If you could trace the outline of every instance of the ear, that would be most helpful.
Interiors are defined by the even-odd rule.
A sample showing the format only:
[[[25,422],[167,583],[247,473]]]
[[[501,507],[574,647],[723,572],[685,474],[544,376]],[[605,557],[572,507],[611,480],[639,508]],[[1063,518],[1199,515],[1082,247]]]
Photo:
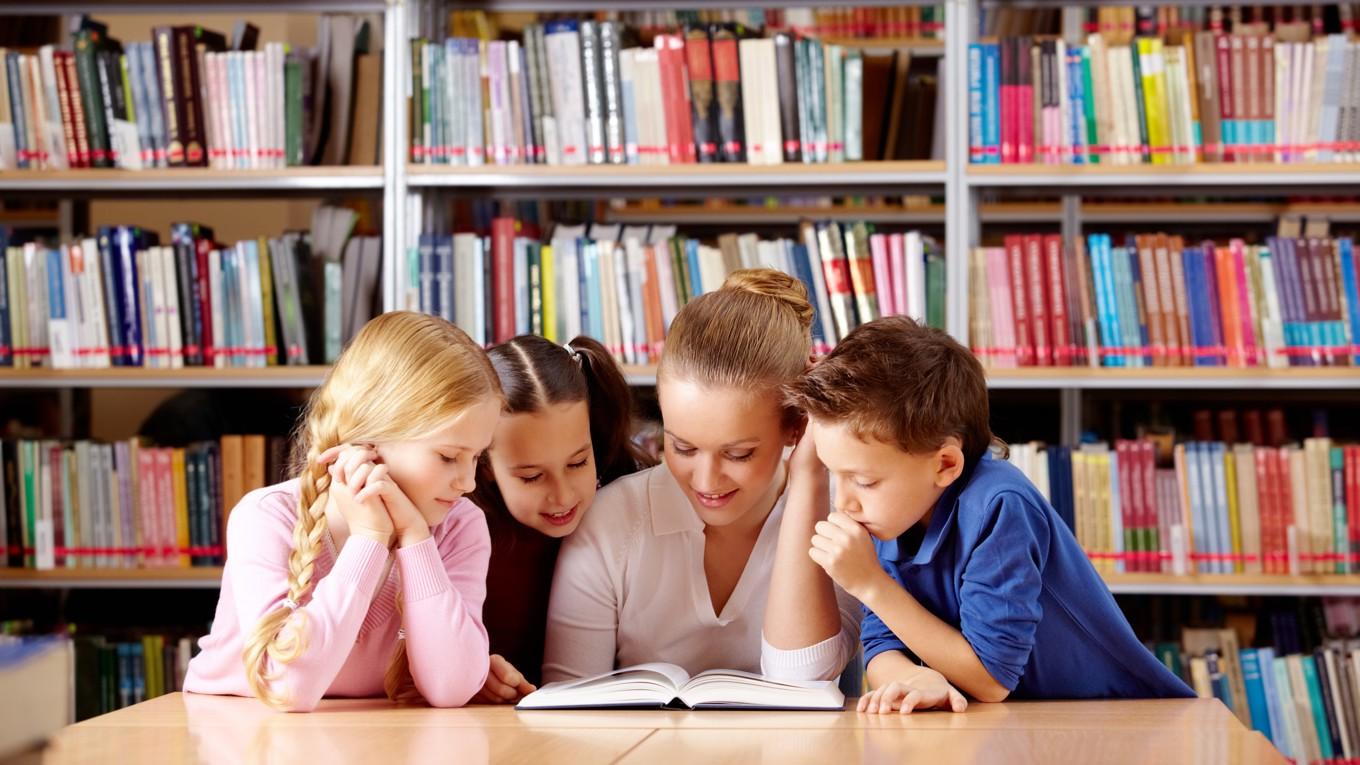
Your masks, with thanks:
[[[936,452],[935,465],[935,486],[941,489],[948,488],[962,473],[965,466],[965,458],[962,452],[960,439],[952,436],[947,439],[945,444]]]

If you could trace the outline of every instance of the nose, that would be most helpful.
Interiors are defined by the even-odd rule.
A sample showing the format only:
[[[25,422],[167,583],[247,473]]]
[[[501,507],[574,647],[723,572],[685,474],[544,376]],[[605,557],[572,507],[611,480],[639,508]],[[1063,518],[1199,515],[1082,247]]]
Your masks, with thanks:
[[[706,456],[699,459],[694,473],[696,486],[708,491],[713,491],[721,488],[721,479],[722,473],[719,458],[715,456]]]
[[[839,478],[833,478],[832,485],[832,503],[833,507],[837,512],[845,513],[856,508],[856,504],[853,494],[849,488],[848,482]]]
[[[549,500],[558,508],[570,508],[577,504],[580,498],[577,492],[573,490],[570,482],[564,478],[558,477],[554,479],[549,496]]]
[[[462,494],[467,494],[473,491],[476,485],[476,463],[472,462],[467,465],[458,465],[450,485],[452,489]]]

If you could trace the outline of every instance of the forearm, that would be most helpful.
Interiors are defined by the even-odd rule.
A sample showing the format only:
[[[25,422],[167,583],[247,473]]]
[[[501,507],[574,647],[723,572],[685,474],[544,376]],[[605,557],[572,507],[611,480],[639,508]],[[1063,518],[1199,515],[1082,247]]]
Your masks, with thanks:
[[[862,600],[903,643],[929,667],[943,674],[950,683],[974,698],[991,702],[1004,700],[1009,693],[1009,689],[997,682],[988,671],[962,633],[934,615],[907,592],[889,580],[867,591]]]
[[[830,502],[825,475],[815,479],[800,477],[791,480],[774,561],[764,623],[764,639],[773,647],[786,650],[802,648],[822,642],[841,633],[841,620],[833,582],[818,564],[809,557],[808,550],[817,522],[826,518]]]

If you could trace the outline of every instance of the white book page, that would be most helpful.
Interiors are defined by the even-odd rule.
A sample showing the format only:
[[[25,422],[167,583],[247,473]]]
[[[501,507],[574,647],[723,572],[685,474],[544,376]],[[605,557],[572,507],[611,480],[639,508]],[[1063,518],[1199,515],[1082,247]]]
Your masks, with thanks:
[[[646,704],[663,705],[671,701],[690,677],[680,666],[664,663],[650,663],[619,669],[611,672],[575,680],[551,683],[526,697],[516,707],[523,709],[580,706]]]

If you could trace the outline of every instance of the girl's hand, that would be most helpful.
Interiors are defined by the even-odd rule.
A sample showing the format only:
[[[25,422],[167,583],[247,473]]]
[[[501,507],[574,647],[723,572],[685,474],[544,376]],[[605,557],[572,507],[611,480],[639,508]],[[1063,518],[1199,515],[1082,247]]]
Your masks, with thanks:
[[[916,710],[941,709],[962,712],[967,708],[967,700],[959,691],[949,684],[942,674],[926,667],[922,667],[920,672],[905,680],[892,682],[861,697],[857,708],[858,712],[870,714],[888,714],[894,712],[908,714]]]
[[[386,547],[390,543],[394,528],[392,521],[381,499],[376,496],[364,495],[363,491],[373,471],[379,467],[376,463],[377,454],[369,446],[344,444],[327,450],[317,457],[317,463],[329,465],[331,480],[329,492],[334,499],[337,508],[349,528],[349,534],[369,537]]]
[[[374,497],[381,501],[389,516],[399,547],[406,547],[423,541],[431,536],[429,525],[425,518],[391,477],[386,465],[380,463],[368,474],[366,484],[361,493],[362,498]]]
[[[473,703],[498,704],[514,702],[536,690],[535,686],[527,681],[522,674],[500,655],[492,654],[490,658],[490,669],[484,687],[473,698]]]

